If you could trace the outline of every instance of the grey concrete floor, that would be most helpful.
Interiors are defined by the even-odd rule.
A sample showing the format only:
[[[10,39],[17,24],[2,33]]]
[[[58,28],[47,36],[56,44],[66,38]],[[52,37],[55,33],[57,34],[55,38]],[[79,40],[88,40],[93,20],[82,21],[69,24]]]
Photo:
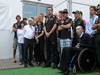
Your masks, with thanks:
[[[20,62],[16,61],[18,62],[15,63],[14,64],[12,59],[6,59],[4,60],[0,60],[0,69],[8,69],[19,68],[23,68],[24,66],[25,65],[20,65]]]

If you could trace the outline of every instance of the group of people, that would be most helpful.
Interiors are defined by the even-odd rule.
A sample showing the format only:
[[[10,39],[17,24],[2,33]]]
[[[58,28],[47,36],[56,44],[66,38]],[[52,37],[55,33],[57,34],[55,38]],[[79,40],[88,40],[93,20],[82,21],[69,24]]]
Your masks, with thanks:
[[[77,10],[71,13],[75,14],[74,15],[74,21],[73,19],[69,17],[67,9],[62,10],[57,14],[53,14],[53,8],[49,7],[48,8],[48,13],[45,17],[42,13],[36,17],[32,17],[27,20],[27,18],[23,18],[23,20],[21,20],[21,18],[18,14],[16,17],[17,22],[13,25],[13,32],[15,33],[14,40],[13,48],[14,50],[14,62],[16,62],[15,56],[16,54],[17,44],[19,48],[20,61],[22,65],[23,63],[25,68],[26,67],[29,66],[27,65],[34,66],[32,62],[33,62],[33,58],[40,66],[43,62],[45,65],[45,67],[49,67],[58,68],[62,70],[62,71],[66,71],[73,55],[79,52],[83,49],[86,48],[90,48],[95,50],[96,52],[96,54],[99,67],[100,65],[100,27],[100,5],[99,3],[97,7],[93,6],[90,6],[90,18],[88,22],[87,22],[82,18],[83,14],[82,11]],[[67,50],[63,50],[66,48],[67,48]]]

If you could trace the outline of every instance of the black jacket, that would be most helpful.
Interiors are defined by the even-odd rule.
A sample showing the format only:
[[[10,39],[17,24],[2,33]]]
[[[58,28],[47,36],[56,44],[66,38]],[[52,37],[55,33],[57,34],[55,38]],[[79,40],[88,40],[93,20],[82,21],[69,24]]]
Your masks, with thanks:
[[[90,35],[89,35],[85,33],[83,33],[82,37],[78,37],[78,35],[74,43],[76,44],[74,46],[78,44],[76,43],[80,43],[80,48],[92,48],[92,41]]]

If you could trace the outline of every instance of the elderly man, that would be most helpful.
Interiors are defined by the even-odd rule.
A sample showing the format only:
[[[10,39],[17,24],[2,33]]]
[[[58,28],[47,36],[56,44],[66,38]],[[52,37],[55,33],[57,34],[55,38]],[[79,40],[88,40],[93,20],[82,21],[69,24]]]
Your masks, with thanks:
[[[84,30],[82,26],[77,26],[76,29],[77,37],[77,41],[74,47],[66,48],[64,48],[62,53],[61,60],[61,67],[60,65],[61,70],[65,72],[66,71],[68,71],[69,65],[71,61],[73,55],[77,54],[82,50],[85,48],[91,48],[91,40],[90,35],[89,35],[85,33],[84,34]]]
[[[24,26],[24,56],[25,54],[24,59],[24,67],[27,67],[29,63],[30,66],[33,66],[32,61],[33,50],[33,46],[35,42],[35,27],[33,25],[33,20],[31,19],[28,20],[28,25]]]

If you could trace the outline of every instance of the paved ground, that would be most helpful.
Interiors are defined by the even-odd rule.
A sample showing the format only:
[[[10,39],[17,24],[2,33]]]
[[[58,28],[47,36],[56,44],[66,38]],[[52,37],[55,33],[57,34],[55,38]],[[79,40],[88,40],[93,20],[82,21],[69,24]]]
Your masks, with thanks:
[[[21,66],[19,62],[13,63],[13,60],[11,59],[7,59],[5,60],[0,60],[0,69],[9,69],[16,68],[20,68],[24,67],[22,64]]]
[[[5,60],[0,60],[0,70],[3,69],[9,69],[20,68],[24,68],[24,65],[20,65],[20,62],[16,61],[18,62],[15,63],[14,64],[12,59],[7,59]],[[98,70],[95,70],[95,72],[100,72],[100,69],[96,69]],[[33,62],[34,66],[39,66],[34,62]],[[44,64],[40,65],[43,66],[44,66]]]
[[[8,59],[4,60],[0,60],[0,69],[9,69],[20,68],[24,68],[24,65],[20,65],[20,62],[16,61],[18,62],[15,63],[14,64],[12,59]],[[34,66],[38,66],[36,62],[33,62]],[[43,64],[42,62],[41,67],[44,66],[44,62]],[[28,67],[30,67],[29,65]]]

